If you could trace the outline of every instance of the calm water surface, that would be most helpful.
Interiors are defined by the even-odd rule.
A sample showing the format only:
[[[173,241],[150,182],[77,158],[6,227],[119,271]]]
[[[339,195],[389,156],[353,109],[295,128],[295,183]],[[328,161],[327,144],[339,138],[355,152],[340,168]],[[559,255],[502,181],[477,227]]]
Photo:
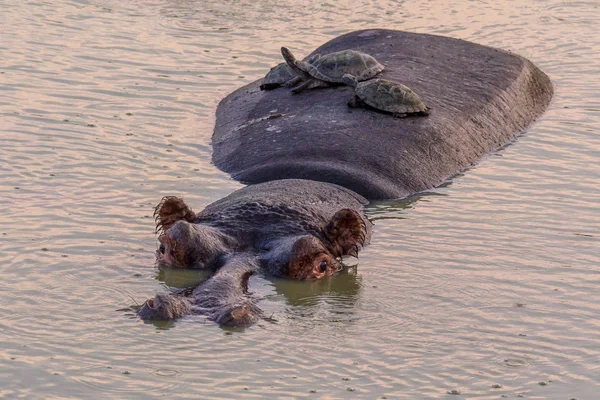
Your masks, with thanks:
[[[600,391],[600,6],[597,1],[494,1],[366,2],[145,0],[15,1],[0,2],[0,137],[0,398],[150,398],[166,395],[172,398],[300,398],[489,399],[522,397],[532,399],[598,399]],[[557,92],[548,112],[519,139],[437,190],[408,200],[373,204],[367,210],[376,223],[373,243],[361,255],[360,264],[332,279],[311,283],[253,280],[251,284],[272,319],[242,332],[228,332],[196,316],[165,326],[145,324],[123,309],[164,289],[190,285],[203,279],[197,272],[158,271],[154,263],[153,207],[163,195],[181,195],[198,210],[241,186],[210,165],[210,140],[217,102],[233,89],[258,78],[280,59],[278,48],[285,44],[302,56],[329,39],[352,30],[377,27],[440,34],[507,49],[529,58],[552,77]],[[463,394],[454,397],[446,392],[455,389]]]

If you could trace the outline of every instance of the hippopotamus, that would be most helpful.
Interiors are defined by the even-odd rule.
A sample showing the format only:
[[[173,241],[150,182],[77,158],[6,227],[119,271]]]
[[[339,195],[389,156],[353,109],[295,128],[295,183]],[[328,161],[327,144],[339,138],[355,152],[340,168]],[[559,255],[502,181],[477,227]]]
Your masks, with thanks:
[[[260,79],[235,91],[222,100],[217,108],[215,129],[212,137],[214,165],[238,180],[250,185],[210,205],[197,215],[180,198],[166,197],[156,209],[160,242],[158,261],[176,268],[199,268],[216,271],[214,276],[195,288],[170,294],[160,294],[145,303],[138,313],[144,319],[170,319],[198,311],[223,325],[247,325],[256,321],[260,313],[247,289],[248,277],[254,273],[300,280],[325,278],[341,268],[341,256],[354,255],[370,240],[371,225],[362,212],[366,200],[397,199],[437,186],[515,137],[544,112],[553,94],[552,84],[547,76],[528,60],[512,53],[451,38],[389,30],[373,29],[348,33],[326,43],[313,52],[311,56],[351,49],[371,55],[385,67],[378,77],[411,87],[428,107],[428,118],[410,116],[400,119],[368,109],[349,109],[347,103],[355,95],[351,86],[310,90],[294,95],[284,88],[261,92]]]
[[[215,128],[212,138],[213,149],[212,160],[217,167],[242,183],[253,184],[278,179],[299,178],[335,183],[360,194],[369,200],[398,199],[438,186],[459,172],[471,166],[487,154],[505,145],[544,112],[552,97],[553,89],[550,79],[531,62],[513,53],[453,38],[383,29],[371,29],[348,33],[325,43],[307,56],[337,52],[350,49],[369,54],[385,67],[377,77],[404,85],[412,89],[431,110],[428,117],[411,116],[401,119],[368,109],[350,109],[347,104],[354,96],[354,88],[344,86],[307,90],[293,96],[287,88],[260,91],[261,79],[240,88],[223,99],[217,107]]]
[[[216,271],[215,275],[194,289],[167,294],[160,294],[146,302],[137,313],[143,319],[173,319],[192,313],[203,313],[220,324],[232,326],[247,325],[256,321],[259,311],[251,302],[247,292],[248,278],[254,273],[300,280],[325,278],[334,274],[342,268],[341,258],[347,255],[357,256],[360,249],[370,241],[372,225],[362,211],[367,199],[338,185],[315,181],[291,179],[268,182],[243,188],[195,213],[180,197],[164,197],[155,210],[160,245],[157,254],[158,262],[174,268],[196,268]]]

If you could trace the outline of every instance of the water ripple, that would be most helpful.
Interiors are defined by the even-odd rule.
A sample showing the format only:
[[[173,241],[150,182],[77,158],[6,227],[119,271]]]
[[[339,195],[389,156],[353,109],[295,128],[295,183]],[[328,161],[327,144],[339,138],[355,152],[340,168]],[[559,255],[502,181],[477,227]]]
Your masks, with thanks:
[[[485,399],[521,395],[530,398],[593,398],[598,391],[600,275],[598,202],[600,142],[597,134],[600,115],[598,34],[598,4],[588,1],[443,2],[279,2],[105,1],[7,2],[1,3],[0,128],[4,141],[0,149],[0,194],[5,210],[0,216],[0,396],[33,398],[154,397],[167,392],[177,398],[271,398],[275,397],[372,398],[444,398],[455,388],[467,397]],[[361,253],[360,262],[331,279],[309,283],[252,278],[251,285],[267,318],[251,329],[227,331],[198,316],[163,325],[145,324],[123,310],[157,292],[194,284],[205,278],[201,273],[156,270],[152,210],[163,195],[181,195],[197,210],[241,187],[210,165],[210,141],[217,102],[235,88],[260,77],[281,60],[279,46],[286,45],[302,56],[336,35],[371,26],[446,35],[506,49],[528,57],[552,77],[557,94],[547,113],[517,140],[437,189],[406,200],[373,204],[366,210],[375,222],[374,242]]]

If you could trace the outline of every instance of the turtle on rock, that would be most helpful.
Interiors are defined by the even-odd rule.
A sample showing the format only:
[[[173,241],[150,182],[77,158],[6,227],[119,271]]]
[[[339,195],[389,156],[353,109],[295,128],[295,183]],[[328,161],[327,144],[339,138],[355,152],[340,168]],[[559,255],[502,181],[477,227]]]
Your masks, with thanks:
[[[332,85],[338,85],[343,84],[343,78],[344,74],[350,74],[356,77],[360,81],[371,79],[384,70],[384,66],[378,62],[375,58],[365,53],[354,50],[344,50],[326,54],[317,58],[311,63],[309,63],[297,60],[291,52],[286,47],[282,47],[281,50],[283,57],[290,69],[302,79],[303,83],[293,89],[291,93],[298,93],[307,88],[328,87]]]
[[[283,85],[287,82],[295,78],[297,78],[299,84],[300,79],[292,72],[286,63],[281,63],[274,67],[272,67],[263,80],[263,82],[260,86],[260,90],[271,90],[279,87]]]
[[[361,82],[354,76],[346,73],[343,77],[343,83],[355,89],[355,96],[348,102],[348,106],[352,107],[367,106],[374,109],[392,114],[396,117],[402,118],[411,115],[429,115],[429,108],[422,101],[418,95],[407,86],[391,81],[383,79],[377,79]]]
[[[271,90],[283,86],[292,87],[300,83],[303,80],[291,70],[287,63],[283,62],[270,69],[259,88],[262,90]],[[311,64],[321,56],[317,54],[309,58],[308,63]]]

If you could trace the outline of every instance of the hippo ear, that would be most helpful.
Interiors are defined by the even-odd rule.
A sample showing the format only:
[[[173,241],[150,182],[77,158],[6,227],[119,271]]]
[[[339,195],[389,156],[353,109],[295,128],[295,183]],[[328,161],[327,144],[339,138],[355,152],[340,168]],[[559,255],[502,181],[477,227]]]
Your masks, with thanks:
[[[196,215],[185,203],[183,199],[173,196],[165,196],[155,208],[154,215],[156,222],[156,232],[160,231],[165,232],[178,221],[183,220],[191,223],[196,220]]]
[[[359,213],[351,209],[342,209],[333,216],[328,224],[324,229],[324,233],[332,248],[332,253],[337,257],[344,255],[351,255],[357,257],[359,248],[365,244],[366,234],[366,225]]]

